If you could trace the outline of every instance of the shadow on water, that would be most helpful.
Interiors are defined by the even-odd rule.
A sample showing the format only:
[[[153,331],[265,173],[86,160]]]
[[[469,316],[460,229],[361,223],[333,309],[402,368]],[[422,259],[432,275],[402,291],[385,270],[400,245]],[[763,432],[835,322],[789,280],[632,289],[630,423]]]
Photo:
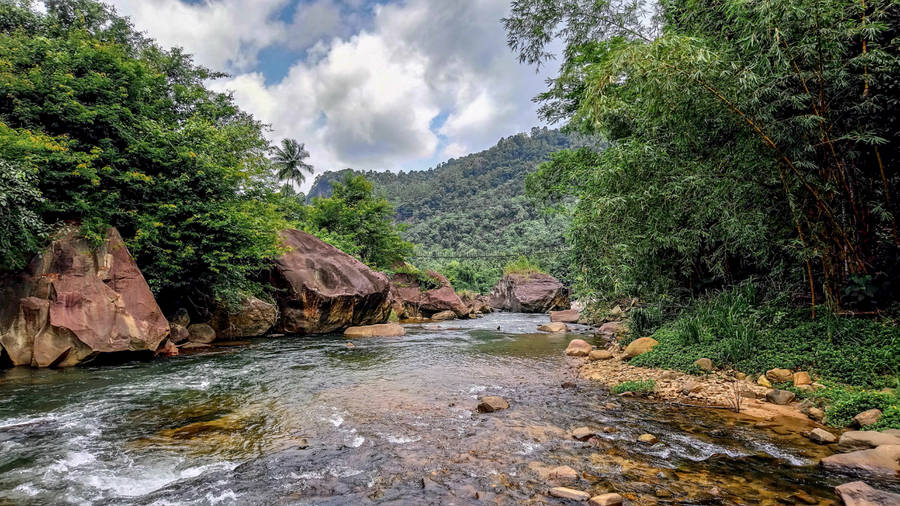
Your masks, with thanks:
[[[836,500],[830,489],[843,478],[825,474],[815,464],[823,451],[804,438],[756,428],[751,421],[724,412],[673,407],[642,400],[618,399],[588,382],[576,381],[576,388],[562,388],[561,383],[574,381],[574,368],[562,353],[571,336],[534,333],[544,315],[494,314],[480,320],[411,325],[405,338],[354,339],[352,348],[342,336],[256,340],[210,353],[100,367],[95,365],[60,371],[16,369],[0,373],[0,504],[95,503],[134,504],[406,504],[549,503],[547,469],[568,464],[581,474],[572,487],[595,493],[618,491],[637,504],[764,504],[794,501],[792,493],[826,502]],[[502,395],[512,408],[488,416],[474,412],[480,395]],[[568,430],[583,425],[605,429],[590,443],[569,439]],[[651,446],[635,442],[640,433],[653,433],[661,442]]]

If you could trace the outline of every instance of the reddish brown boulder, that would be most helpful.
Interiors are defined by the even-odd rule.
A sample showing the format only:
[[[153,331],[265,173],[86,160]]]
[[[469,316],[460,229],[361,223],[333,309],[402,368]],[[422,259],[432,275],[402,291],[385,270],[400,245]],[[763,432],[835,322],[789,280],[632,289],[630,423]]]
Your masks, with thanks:
[[[209,324],[215,331],[218,340],[223,340],[261,336],[266,334],[276,323],[278,310],[274,304],[270,304],[255,297],[251,297],[244,300],[238,308],[229,309],[220,305]]]
[[[429,271],[425,274],[436,287],[422,291],[422,283],[416,275],[405,273],[395,273],[391,280],[391,294],[393,309],[401,319],[418,318],[430,318],[436,314],[451,311],[458,317],[468,315],[470,311],[453,289],[447,278],[437,273]]]
[[[489,302],[492,307],[512,312],[543,313],[554,310],[566,309],[570,308],[569,291],[557,279],[547,274],[538,273],[530,274],[508,274],[503,276],[495,286],[490,295]]]
[[[550,316],[551,322],[572,323],[577,323],[580,317],[580,312],[574,309],[568,309],[570,310],[552,311],[550,312]]]
[[[146,350],[154,352],[169,333],[169,326],[140,271],[128,251],[117,230],[110,228],[100,246],[96,248],[82,237],[78,227],[71,226],[60,231],[47,249],[33,260],[24,272],[5,276],[0,282],[0,345],[14,364],[38,367],[72,366],[98,353]]]
[[[334,332],[348,327],[384,323],[390,314],[390,284],[386,275],[374,271],[358,260],[349,255],[309,234],[298,230],[287,230],[282,233],[283,244],[290,250],[276,259],[271,275],[271,283],[277,290],[277,299],[281,317],[277,327],[281,332],[297,334],[320,334]]]

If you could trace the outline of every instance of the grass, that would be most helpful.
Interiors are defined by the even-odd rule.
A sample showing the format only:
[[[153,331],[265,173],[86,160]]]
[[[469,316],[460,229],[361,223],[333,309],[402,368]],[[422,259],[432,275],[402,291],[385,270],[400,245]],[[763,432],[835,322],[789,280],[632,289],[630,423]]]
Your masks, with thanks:
[[[829,387],[816,392],[806,392],[785,384],[778,386],[795,392],[801,398],[808,398],[826,408],[826,419],[829,424],[845,427],[858,412],[877,407],[885,413],[877,428],[900,428],[900,401],[895,394],[876,391],[885,387],[896,389],[900,383],[900,328],[893,321],[839,317],[827,315],[811,320],[806,310],[793,308],[786,297],[762,299],[752,284],[746,283],[697,301],[665,320],[665,313],[659,308],[644,308],[639,312],[631,311],[628,324],[637,331],[630,332],[630,339],[648,335],[660,342],[652,351],[632,359],[630,363],[637,366],[673,369],[695,374],[699,372],[692,362],[703,357],[711,359],[717,368],[730,368],[753,375],[775,368],[808,371]]]
[[[645,381],[627,381],[619,384],[614,387],[612,391],[616,394],[621,394],[625,392],[631,392],[637,394],[644,394],[652,392],[655,388],[655,381],[651,380],[647,380]]]
[[[503,271],[504,275],[517,274],[517,275],[530,276],[530,275],[544,273],[544,271],[538,264],[533,262],[524,256],[520,256],[515,260],[511,261],[505,265]]]
[[[440,288],[444,285],[430,272],[424,272],[412,265],[407,263],[394,269],[393,273],[400,274],[405,274],[414,278],[422,292]]]

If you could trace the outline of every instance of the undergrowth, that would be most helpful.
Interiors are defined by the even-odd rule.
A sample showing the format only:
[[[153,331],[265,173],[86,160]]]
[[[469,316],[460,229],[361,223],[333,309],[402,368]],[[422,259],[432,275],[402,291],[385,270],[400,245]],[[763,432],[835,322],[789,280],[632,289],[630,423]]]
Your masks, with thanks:
[[[804,370],[828,380],[868,388],[896,387],[900,376],[900,328],[891,321],[840,317],[825,314],[814,320],[809,318],[808,310],[793,308],[785,298],[761,299],[754,285],[746,283],[697,301],[650,335],[660,343],[653,350],[632,360],[633,365],[693,371],[692,363],[699,358],[710,358],[717,367],[730,367],[749,374],[758,374],[773,368]],[[652,313],[631,317],[631,324],[641,328],[653,327]],[[640,332],[630,332],[631,338],[642,337]]]
[[[846,427],[855,415],[868,409],[877,408],[884,412],[875,429],[900,428],[900,400],[894,392],[900,384],[900,328],[892,320],[840,317],[824,313],[814,320],[810,318],[808,308],[794,308],[787,296],[762,297],[754,284],[746,283],[695,301],[684,309],[667,313],[661,305],[633,309],[629,315],[630,339],[649,335],[660,343],[652,350],[631,360],[631,365],[671,369],[697,374],[699,370],[692,364],[699,358],[710,358],[717,368],[731,368],[754,376],[774,368],[808,371],[827,387],[816,391],[804,391],[787,384],[776,387],[793,391],[800,399],[808,399],[825,408],[827,424]],[[875,391],[886,387],[895,390]]]
[[[628,381],[618,384],[613,389],[614,394],[621,394],[625,392],[631,392],[637,394],[643,394],[652,392],[655,387],[655,381],[651,380],[644,381]]]

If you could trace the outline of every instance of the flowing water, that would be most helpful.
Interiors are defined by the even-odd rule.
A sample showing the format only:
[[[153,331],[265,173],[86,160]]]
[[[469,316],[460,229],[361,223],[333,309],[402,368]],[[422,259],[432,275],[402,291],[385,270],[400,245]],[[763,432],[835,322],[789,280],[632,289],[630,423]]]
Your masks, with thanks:
[[[574,363],[562,354],[570,336],[533,333],[545,315],[493,314],[481,319],[410,326],[406,337],[357,340],[351,348],[341,336],[260,339],[190,356],[60,370],[15,369],[0,373],[0,504],[478,504],[551,504],[547,468],[567,464],[582,474],[571,487],[594,493],[617,491],[638,504],[764,504],[805,500],[835,501],[831,488],[847,478],[824,474],[815,464],[824,450],[793,434],[784,435],[723,411],[677,407],[649,401],[617,398],[590,382],[575,380]],[[503,395],[512,408],[491,414],[475,413],[478,396]],[[585,425],[609,430],[589,443],[568,438],[567,431]],[[643,432],[657,435],[660,443],[650,446],[635,441]]]

